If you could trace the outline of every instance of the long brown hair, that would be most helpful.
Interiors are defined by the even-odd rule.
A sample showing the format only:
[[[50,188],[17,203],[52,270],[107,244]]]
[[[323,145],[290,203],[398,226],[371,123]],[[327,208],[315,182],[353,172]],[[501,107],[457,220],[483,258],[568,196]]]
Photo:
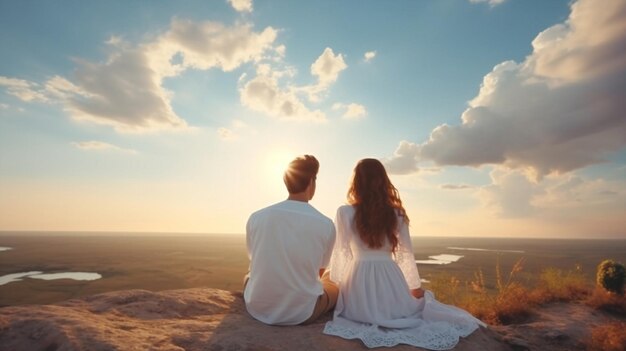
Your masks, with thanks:
[[[348,201],[355,209],[354,223],[361,239],[372,249],[381,248],[387,239],[392,247],[394,253],[398,244],[398,213],[408,225],[409,219],[403,206],[397,189],[392,184],[381,162],[375,159],[362,159],[356,165],[350,187],[348,191]]]

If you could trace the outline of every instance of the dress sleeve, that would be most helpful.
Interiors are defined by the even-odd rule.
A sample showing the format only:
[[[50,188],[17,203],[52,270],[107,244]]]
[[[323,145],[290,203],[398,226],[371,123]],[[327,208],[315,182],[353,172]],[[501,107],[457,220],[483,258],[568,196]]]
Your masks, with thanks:
[[[336,237],[336,230],[334,224],[330,223],[332,224],[329,224],[329,237],[328,242],[326,247],[326,251],[323,256],[321,268],[328,268],[330,263],[331,256],[335,245]]]
[[[403,273],[408,285],[410,289],[416,289],[421,287],[421,281],[417,268],[413,251],[411,240],[407,223],[402,219],[400,217],[401,224],[399,234],[399,241],[394,258]]]
[[[350,225],[349,220],[342,212],[342,206],[337,211],[335,219],[336,238],[334,248],[332,254],[329,268],[330,270],[330,279],[340,285],[345,272],[353,258],[352,252],[350,246]]]

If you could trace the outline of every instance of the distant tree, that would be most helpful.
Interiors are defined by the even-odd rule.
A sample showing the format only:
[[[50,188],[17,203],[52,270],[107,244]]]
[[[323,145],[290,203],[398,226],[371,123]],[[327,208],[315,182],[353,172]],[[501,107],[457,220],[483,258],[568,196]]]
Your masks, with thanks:
[[[597,284],[601,286],[608,291],[611,292],[622,295],[624,292],[624,285],[626,278],[626,271],[624,267],[621,263],[616,262],[612,260],[605,260],[598,265],[597,276]]]

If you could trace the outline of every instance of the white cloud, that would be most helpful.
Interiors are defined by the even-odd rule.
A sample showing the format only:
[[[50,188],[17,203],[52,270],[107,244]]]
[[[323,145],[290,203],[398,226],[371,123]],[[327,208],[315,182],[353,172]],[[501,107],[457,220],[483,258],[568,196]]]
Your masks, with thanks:
[[[149,57],[140,49],[130,49],[119,52],[111,56],[107,62],[103,63],[80,62],[75,72],[75,84],[88,96],[74,95],[67,99],[65,106],[74,119],[112,126],[119,132],[140,132],[164,129],[183,129],[188,125],[171,109],[169,93],[162,88],[158,77],[149,65]]]
[[[40,91],[41,89],[37,83],[31,82],[25,80],[6,77],[0,75],[0,86],[5,86],[9,94],[14,96],[25,102],[32,102],[37,101],[44,102],[48,101],[47,97]]]
[[[355,103],[345,104],[339,103],[335,103],[332,107],[333,110],[338,110],[343,111],[342,117],[346,119],[350,119],[355,120],[364,118],[367,114],[366,108],[362,105]]]
[[[89,94],[71,82],[64,78],[60,76],[54,76],[45,83],[45,94],[51,96],[57,99],[64,99],[74,95],[89,96]]]
[[[152,41],[134,45],[123,41],[121,37],[113,36],[107,42],[110,49],[110,55],[105,62],[92,62],[76,59],[77,67],[72,78],[55,76],[42,85],[14,78],[0,77],[0,85],[7,87],[7,92],[25,101],[40,101],[61,103],[70,116],[77,120],[112,126],[119,132],[145,132],[163,130],[188,130],[187,122],[173,111],[170,101],[173,94],[162,87],[163,78],[176,76],[188,69],[208,70],[213,68],[230,71],[246,63],[263,60],[266,52],[276,53],[271,47],[278,33],[270,26],[259,32],[254,32],[250,24],[237,24],[231,27],[215,22],[195,22],[175,18],[166,32]]]
[[[228,141],[232,141],[237,140],[241,137],[240,132],[248,127],[247,123],[240,120],[236,119],[232,121],[231,127],[222,127],[218,128],[216,132],[217,132],[218,136],[221,140]]]
[[[511,171],[503,169],[494,169],[491,173],[492,184],[481,189],[481,196],[488,207],[493,208],[498,216],[506,218],[515,218],[531,216],[537,209],[531,204],[533,197],[542,191],[533,185],[524,174],[518,171]]]
[[[309,108],[300,98],[301,94],[307,96],[310,102],[319,102],[324,94],[337,79],[340,72],[347,67],[341,54],[336,55],[331,48],[326,48],[311,66],[311,74],[317,78],[317,82],[311,85],[297,86],[291,83],[289,79],[294,77],[297,72],[293,67],[278,64],[262,63],[257,64],[256,76],[246,82],[247,77],[242,75],[239,81],[240,85],[240,98],[243,105],[251,109],[282,120],[323,122],[327,120],[325,113],[318,109]],[[358,118],[366,114],[365,108],[357,104],[345,105],[346,112],[343,114],[348,118]],[[282,46],[275,50],[280,55],[283,50],[279,50]]]
[[[626,208],[626,193],[623,189],[626,185],[623,180],[610,181],[603,179],[586,179],[575,172],[565,175],[551,175],[544,178],[542,182],[533,182],[521,171],[497,167],[490,173],[492,184],[481,188],[472,194],[478,197],[488,209],[492,210],[497,217],[506,218],[532,218],[541,220],[546,225],[558,224],[558,229],[565,225],[570,227],[580,225],[576,230],[580,233],[591,230],[594,235],[598,228],[592,228],[598,225],[609,232],[615,234],[624,235],[622,230],[624,222],[622,214]],[[603,227],[598,221],[607,221]]]
[[[433,130],[428,140],[420,144],[401,142],[395,155],[386,162],[395,164],[394,172],[405,173],[417,170],[417,161],[433,161],[439,165],[479,166],[486,164],[503,165],[512,169],[523,169],[537,179],[552,173],[562,174],[594,164],[605,161],[607,156],[626,146],[626,119],[622,117],[626,107],[626,62],[623,58],[626,53],[626,16],[615,16],[626,11],[626,1],[606,1],[600,7],[592,0],[582,0],[572,4],[572,11],[568,20],[541,33],[533,42],[534,51],[520,64],[510,61],[501,63],[485,76],[478,95],[469,102],[469,107],[462,115],[461,125],[441,125]]]
[[[444,184],[440,186],[441,189],[448,190],[457,190],[472,189],[476,188],[474,186],[466,184]]]
[[[83,141],[81,142],[73,142],[72,145],[82,150],[93,151],[114,151],[131,154],[135,154],[139,153],[136,150],[123,148],[105,142],[97,141]]]
[[[499,5],[505,2],[507,0],[469,0],[471,4],[472,3],[487,3],[492,7]]]
[[[332,49],[327,47],[324,51],[311,66],[311,74],[317,77],[320,85],[327,86],[335,82],[340,72],[347,68],[347,67],[342,54],[335,55]]]
[[[364,54],[364,61],[367,62],[371,61],[376,55],[378,53],[375,51],[369,51]]]
[[[251,12],[253,11],[253,7],[252,0],[228,0],[228,1],[235,10],[239,12]]]
[[[344,60],[342,54],[335,55],[332,49],[327,47],[311,66],[311,75],[317,78],[317,82],[313,84],[302,86],[291,86],[290,90],[299,94],[305,94],[310,102],[320,102],[331,86],[337,79],[340,73],[348,67]]]
[[[194,22],[189,20],[175,19],[171,22],[170,30],[148,48],[151,58],[165,73],[178,71],[176,66],[170,62],[175,54],[180,53],[182,57],[181,69],[191,68],[205,70],[213,68],[219,68],[225,71],[230,71],[247,62],[256,62],[262,59],[265,52],[270,49],[277,36],[277,31],[270,26],[258,33],[253,31],[251,24],[237,24],[229,28],[218,22]]]
[[[385,165],[386,170],[390,173],[395,174],[407,174],[416,172],[420,170],[418,166],[420,147],[413,143],[402,140],[392,156],[381,160]]]
[[[310,110],[300,101],[295,93],[280,88],[277,79],[271,76],[265,75],[259,75],[244,84],[240,89],[240,97],[243,105],[255,111],[261,112],[273,117],[284,120],[324,122],[326,118],[325,114],[319,110]]]
[[[217,133],[220,139],[227,141],[231,141],[237,139],[237,135],[230,129],[223,127],[219,128],[218,127]]]

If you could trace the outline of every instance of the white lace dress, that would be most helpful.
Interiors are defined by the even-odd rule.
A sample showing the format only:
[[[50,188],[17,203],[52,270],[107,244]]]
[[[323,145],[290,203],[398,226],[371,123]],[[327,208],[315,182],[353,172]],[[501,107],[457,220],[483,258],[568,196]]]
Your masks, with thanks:
[[[401,225],[399,236],[399,243],[395,255],[391,255],[391,248],[389,244],[380,249],[369,249],[353,229],[354,208],[350,206],[343,206],[338,209],[335,221],[337,236],[330,266],[331,279],[339,284],[340,292],[333,320],[326,324],[324,333],[348,339],[360,339],[366,346],[371,348],[384,346],[389,347],[401,344],[406,344],[433,350],[445,350],[453,348],[458,342],[460,337],[465,337],[484,324],[462,309],[438,302],[430,291],[426,291],[424,298],[416,299],[410,294],[410,289],[420,288],[420,280],[415,261],[407,224],[399,218]]]

